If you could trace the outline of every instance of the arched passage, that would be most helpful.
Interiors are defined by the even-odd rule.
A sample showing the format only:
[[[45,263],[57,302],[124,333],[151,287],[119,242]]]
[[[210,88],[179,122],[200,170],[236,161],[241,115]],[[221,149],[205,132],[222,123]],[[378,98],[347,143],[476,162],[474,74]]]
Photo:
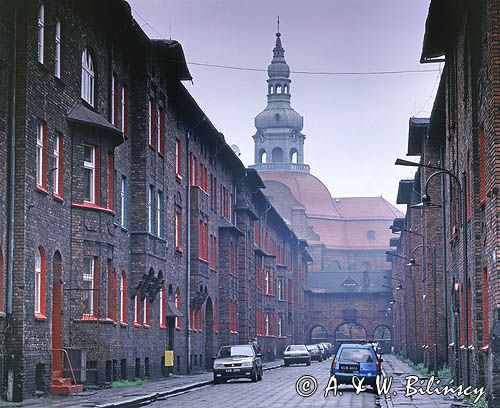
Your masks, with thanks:
[[[365,342],[367,339],[367,335],[366,331],[364,327],[357,323],[353,322],[354,323],[344,323],[336,327],[335,336],[336,345],[346,342]]]
[[[205,357],[206,361],[205,366],[207,370],[211,370],[212,368],[214,352],[213,348],[214,344],[214,317],[212,301],[209,296],[206,301],[205,312]]]
[[[283,161],[283,150],[279,147],[275,147],[272,152],[272,162],[275,163],[282,163]]]
[[[262,148],[259,152],[258,159],[259,163],[267,163],[267,155],[265,150],[263,149]]]
[[[310,337],[310,343],[314,344],[316,343],[327,342],[328,334],[328,333],[324,326],[318,325],[316,326],[315,326],[311,329],[309,339]]]
[[[392,344],[392,335],[391,331],[387,326],[381,325],[375,328],[373,336],[374,341],[379,343],[382,348],[383,351],[386,352],[390,351]]]
[[[297,149],[293,148],[290,151],[290,162],[296,164],[298,161],[298,154]]]

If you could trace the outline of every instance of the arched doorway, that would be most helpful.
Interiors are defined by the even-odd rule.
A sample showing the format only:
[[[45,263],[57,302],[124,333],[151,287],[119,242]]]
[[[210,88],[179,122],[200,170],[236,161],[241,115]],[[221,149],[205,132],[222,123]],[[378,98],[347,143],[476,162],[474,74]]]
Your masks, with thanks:
[[[52,317],[52,378],[62,378],[62,334],[63,330],[62,311],[63,292],[62,281],[62,259],[60,253],[56,251],[53,258],[53,276]]]
[[[323,342],[327,342],[327,338],[328,334],[326,329],[322,326],[316,326],[311,329],[310,336],[310,343],[314,344]]]
[[[373,337],[375,342],[378,342],[382,348],[383,353],[384,352],[388,352],[391,350],[392,342],[392,338],[391,331],[387,326],[381,325],[377,327],[376,327],[374,331]]]
[[[275,163],[282,163],[283,161],[283,150],[279,147],[275,147],[272,151],[272,162]]]
[[[354,322],[352,323],[345,323],[338,326],[335,332],[335,339],[337,347],[340,343],[350,342],[356,342],[354,343],[364,342],[367,340],[367,336],[365,328],[359,324]]]
[[[206,301],[205,312],[205,357],[206,361],[205,366],[207,370],[212,370],[214,351],[214,320],[213,307],[212,302],[209,296]]]

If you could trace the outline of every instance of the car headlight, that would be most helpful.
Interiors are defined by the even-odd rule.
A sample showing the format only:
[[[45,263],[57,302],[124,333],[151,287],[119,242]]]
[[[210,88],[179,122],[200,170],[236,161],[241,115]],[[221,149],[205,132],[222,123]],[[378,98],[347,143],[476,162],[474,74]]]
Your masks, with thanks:
[[[242,367],[252,367],[253,364],[252,361],[245,361],[242,363]]]
[[[222,363],[215,363],[214,366],[215,369],[219,369],[224,368],[224,364]]]

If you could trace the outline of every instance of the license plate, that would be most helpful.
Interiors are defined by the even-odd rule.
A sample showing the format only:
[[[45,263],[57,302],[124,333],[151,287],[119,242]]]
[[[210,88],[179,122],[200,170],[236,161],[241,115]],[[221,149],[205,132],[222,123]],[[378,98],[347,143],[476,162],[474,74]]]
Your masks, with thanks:
[[[351,373],[359,373],[359,365],[355,364],[340,364],[339,366],[339,370],[340,372]]]
[[[229,368],[231,369],[226,369],[226,372],[230,373],[231,372],[240,372],[240,369],[238,368]]]

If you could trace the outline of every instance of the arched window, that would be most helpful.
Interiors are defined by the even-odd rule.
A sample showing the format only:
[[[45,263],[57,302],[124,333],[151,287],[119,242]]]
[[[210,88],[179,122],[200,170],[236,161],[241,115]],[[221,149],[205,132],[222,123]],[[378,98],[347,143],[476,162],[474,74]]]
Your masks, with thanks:
[[[283,150],[279,147],[275,147],[272,152],[272,162],[275,163],[282,163],[283,161]]]
[[[278,94],[282,93],[282,88],[281,84],[277,84],[276,87],[276,93]]]
[[[91,54],[87,47],[82,54],[82,72],[81,95],[82,99],[83,99],[91,105],[94,106],[94,95],[95,75],[94,66]]]
[[[264,149],[261,149],[259,153],[259,163],[267,163],[267,157],[266,153]]]
[[[175,298],[175,304],[178,311],[180,311],[181,305],[180,289],[178,288],[176,289]],[[181,322],[180,317],[176,317],[175,320],[175,328],[178,330],[182,329],[181,328]]]
[[[369,230],[367,233],[367,239],[370,240],[375,240],[375,231],[373,230]]]
[[[44,7],[43,3],[41,3],[39,8],[38,17],[38,62],[42,63],[43,65],[44,61],[44,15],[45,15],[44,11]]]
[[[272,85],[269,85],[268,88],[268,92],[269,94],[273,94],[274,93],[274,89]]]
[[[35,254],[35,296],[34,309],[36,317],[45,317],[45,290],[46,268],[46,261],[45,252],[42,246],[39,246]]]
[[[294,147],[290,152],[290,162],[293,163],[297,163],[298,161],[298,153],[296,149]]]
[[[283,89],[283,93],[286,94],[288,93],[288,85],[284,85]]]
[[[126,323],[127,319],[127,306],[126,302],[127,288],[127,282],[126,275],[125,271],[122,271],[121,275],[120,286],[120,322],[122,323]]]

